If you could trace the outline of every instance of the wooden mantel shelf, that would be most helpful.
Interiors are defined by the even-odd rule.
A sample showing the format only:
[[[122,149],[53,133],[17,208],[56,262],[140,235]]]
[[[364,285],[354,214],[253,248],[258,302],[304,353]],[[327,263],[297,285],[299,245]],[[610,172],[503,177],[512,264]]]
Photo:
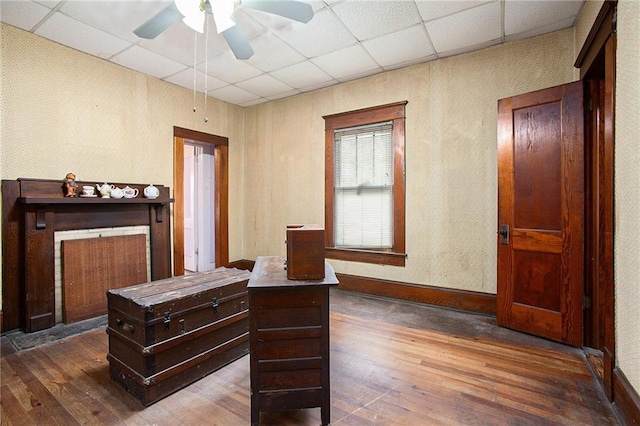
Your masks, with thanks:
[[[20,197],[19,201],[24,204],[41,204],[45,205],[56,204],[167,204],[175,201],[171,198],[160,198],[160,197],[153,199],[136,197],[138,198],[122,198],[118,199],[114,198],[90,197],[59,197],[55,198],[49,197]]]

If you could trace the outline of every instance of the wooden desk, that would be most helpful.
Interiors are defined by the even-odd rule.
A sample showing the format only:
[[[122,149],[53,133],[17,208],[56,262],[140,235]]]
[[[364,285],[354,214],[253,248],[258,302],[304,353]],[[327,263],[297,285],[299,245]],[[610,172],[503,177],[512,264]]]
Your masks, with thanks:
[[[329,335],[329,286],[339,284],[332,267],[325,261],[325,279],[304,281],[287,279],[283,257],[259,257],[256,261],[248,287],[250,311],[250,368],[251,390],[251,423],[256,426],[260,421],[260,412],[320,407],[322,424],[326,425],[330,423]]]

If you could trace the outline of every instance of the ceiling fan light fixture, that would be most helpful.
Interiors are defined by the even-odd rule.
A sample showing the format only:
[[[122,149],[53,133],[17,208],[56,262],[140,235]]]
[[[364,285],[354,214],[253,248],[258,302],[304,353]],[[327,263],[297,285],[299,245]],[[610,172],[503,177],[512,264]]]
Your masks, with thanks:
[[[183,22],[192,29],[200,33],[204,33],[204,27],[205,17],[204,13],[200,13],[196,15],[186,16],[183,18]]]
[[[216,26],[217,33],[219,34],[228,29],[232,27],[236,24],[232,19],[232,15],[234,11],[237,3],[233,0],[212,0],[210,2],[211,8]]]

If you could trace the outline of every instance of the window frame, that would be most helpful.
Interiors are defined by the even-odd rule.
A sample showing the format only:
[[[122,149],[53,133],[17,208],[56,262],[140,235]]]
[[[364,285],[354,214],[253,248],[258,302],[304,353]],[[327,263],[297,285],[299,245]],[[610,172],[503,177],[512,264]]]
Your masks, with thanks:
[[[405,251],[405,107],[408,101],[394,103],[324,116],[325,124],[325,257],[334,259],[395,266],[405,266],[405,260],[407,256]],[[334,225],[335,203],[334,180],[335,176],[334,161],[334,132],[341,129],[359,126],[373,125],[391,120],[393,124],[393,167],[394,173],[393,196],[393,214],[394,218],[393,233],[393,248],[385,250],[375,250],[352,248],[337,248],[334,244]]]

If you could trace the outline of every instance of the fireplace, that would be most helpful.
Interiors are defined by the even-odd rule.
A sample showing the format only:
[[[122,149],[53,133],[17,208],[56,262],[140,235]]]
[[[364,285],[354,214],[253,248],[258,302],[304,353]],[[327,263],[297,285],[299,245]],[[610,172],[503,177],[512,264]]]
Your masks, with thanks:
[[[150,280],[156,280],[171,277],[171,252],[169,206],[172,201],[169,196],[169,188],[161,185],[154,185],[161,191],[157,199],[137,198],[127,199],[67,198],[63,196],[61,181],[33,179],[2,180],[3,284],[2,331],[23,328],[28,332],[49,328],[56,324],[55,267],[55,233],[61,231],[85,230],[134,226],[147,226],[149,235]],[[142,193],[147,184],[115,183],[118,187],[130,186]],[[94,185],[98,182],[82,182],[88,185]]]

